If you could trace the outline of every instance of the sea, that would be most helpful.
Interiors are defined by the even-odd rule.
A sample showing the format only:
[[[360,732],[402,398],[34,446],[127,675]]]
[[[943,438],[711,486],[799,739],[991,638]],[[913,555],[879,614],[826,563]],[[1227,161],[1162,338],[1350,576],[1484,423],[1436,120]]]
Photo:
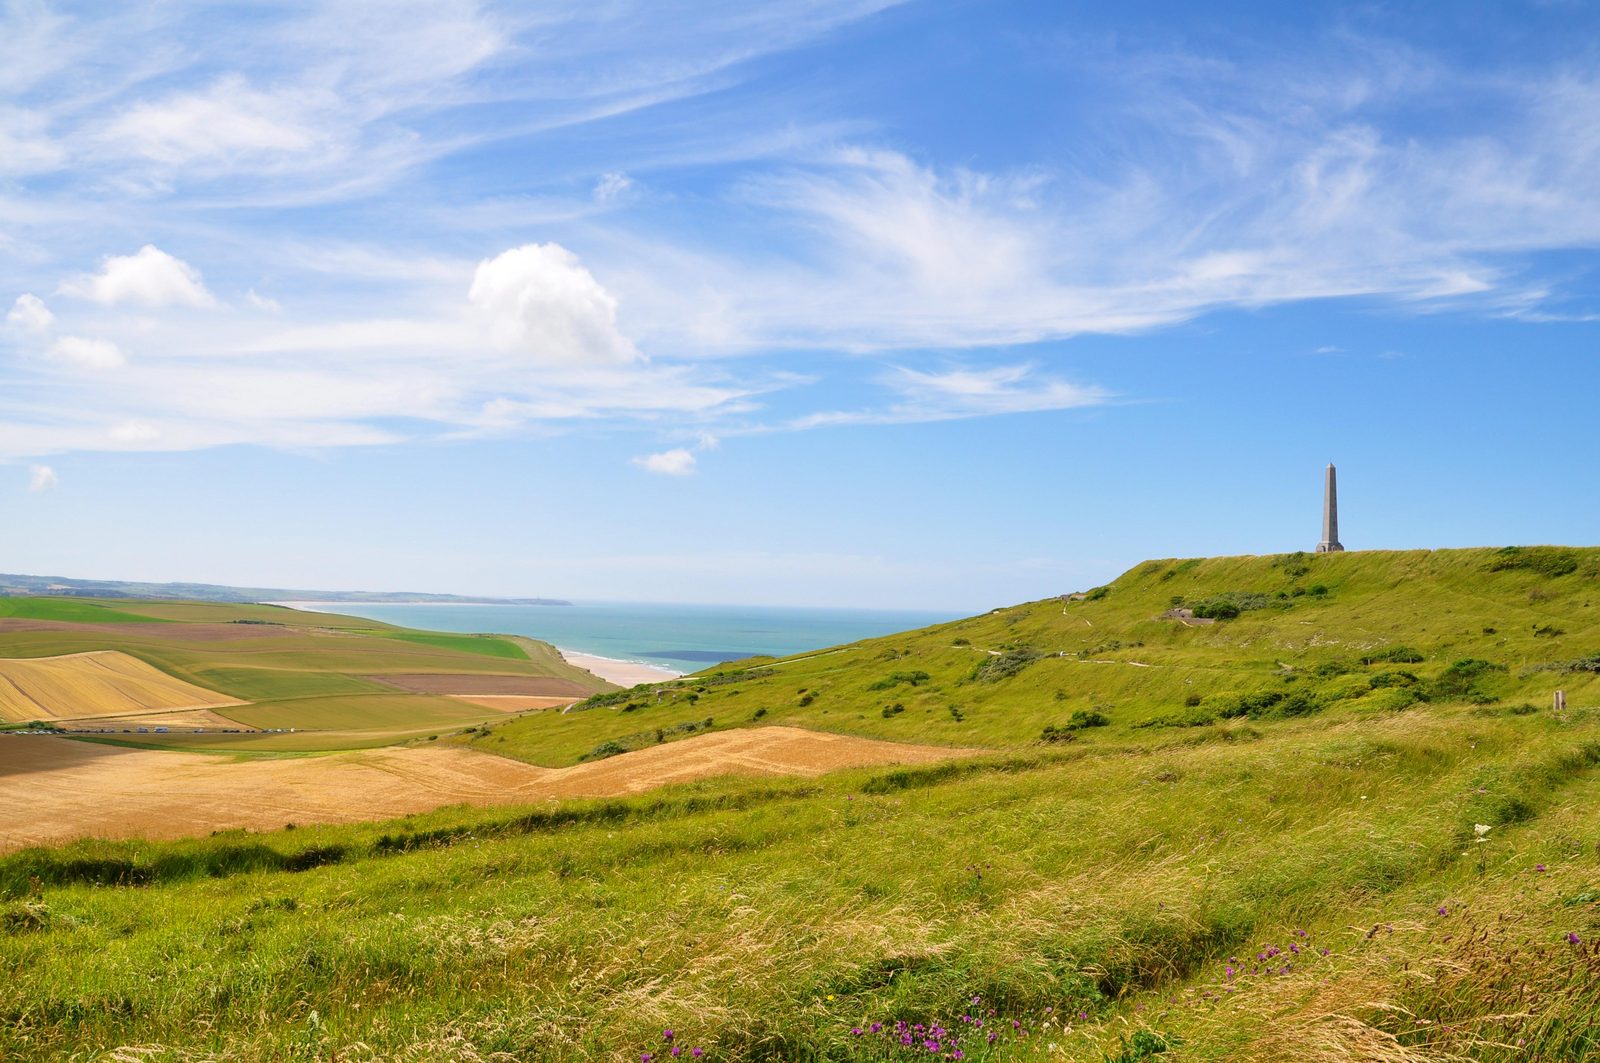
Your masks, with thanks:
[[[559,649],[648,665],[685,674],[725,661],[756,655],[786,656],[957,619],[959,614],[918,611],[596,602],[541,606],[481,604],[294,602],[296,608],[352,615],[407,627],[440,631],[523,635],[551,643]]]

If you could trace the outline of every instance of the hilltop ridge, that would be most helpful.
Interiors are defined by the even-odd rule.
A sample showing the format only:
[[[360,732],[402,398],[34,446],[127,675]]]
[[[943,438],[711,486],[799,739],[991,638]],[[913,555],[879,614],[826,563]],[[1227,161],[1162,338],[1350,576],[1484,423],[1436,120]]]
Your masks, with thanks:
[[[1263,721],[1310,715],[1397,712],[1419,703],[1547,704],[1555,688],[1578,700],[1600,694],[1600,547],[1537,547],[1383,551],[1150,560],[1135,566],[1102,588],[1020,604],[944,624],[780,659],[754,658],[710,669],[674,683],[600,695],[581,705],[599,718],[515,720],[473,740],[544,763],[564,763],[584,753],[635,748],[697,721],[725,727],[776,722],[865,736],[991,748],[1091,738],[1099,729],[1200,727],[1240,718]]]

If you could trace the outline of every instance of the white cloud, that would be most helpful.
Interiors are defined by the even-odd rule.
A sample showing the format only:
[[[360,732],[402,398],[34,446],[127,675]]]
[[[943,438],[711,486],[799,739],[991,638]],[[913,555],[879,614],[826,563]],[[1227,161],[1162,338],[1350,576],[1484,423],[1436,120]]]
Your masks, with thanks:
[[[215,305],[215,299],[205,287],[198,272],[193,267],[148,243],[132,256],[108,256],[98,274],[62,286],[64,291],[107,305],[132,303],[149,307],[181,306],[206,307]]]
[[[627,174],[619,171],[603,173],[596,183],[593,192],[593,197],[596,201],[604,203],[615,200],[623,196],[634,187],[635,183]]]
[[[28,490],[35,493],[45,492],[53,489],[58,485],[59,479],[54,469],[49,466],[40,464],[33,464],[30,470],[30,479]]]
[[[663,475],[680,476],[691,475],[696,470],[697,460],[695,454],[686,448],[677,448],[633,459],[634,464],[650,472]]]
[[[281,311],[281,304],[275,299],[258,294],[253,288],[246,292],[244,299],[247,305],[255,309],[273,313]]]
[[[43,331],[49,328],[55,317],[41,299],[30,293],[25,293],[17,298],[6,319],[8,324],[30,331]]]
[[[497,348],[527,355],[537,362],[571,364],[613,364],[637,361],[641,356],[633,344],[616,327],[617,300],[600,285],[573,253],[555,243],[523,245],[479,264],[468,296]]]
[[[46,357],[81,368],[92,369],[112,369],[123,365],[127,362],[124,354],[116,344],[106,339],[65,336],[52,345]]]
[[[317,131],[302,119],[308,101],[280,93],[255,91],[238,76],[229,76],[202,92],[177,94],[158,101],[142,101],[132,105],[115,118],[101,136],[129,153],[167,164],[186,164],[198,160],[307,152],[318,144]],[[330,107],[334,101],[324,100],[322,105]]]
[[[879,409],[815,413],[792,421],[787,427],[799,429],[851,424],[893,424],[962,419],[985,416],[1073,409],[1109,403],[1113,396],[1102,388],[1074,384],[1061,379],[1037,374],[1035,366],[1025,364],[980,369],[956,368],[936,373],[899,367],[881,382],[900,396],[899,400]]]

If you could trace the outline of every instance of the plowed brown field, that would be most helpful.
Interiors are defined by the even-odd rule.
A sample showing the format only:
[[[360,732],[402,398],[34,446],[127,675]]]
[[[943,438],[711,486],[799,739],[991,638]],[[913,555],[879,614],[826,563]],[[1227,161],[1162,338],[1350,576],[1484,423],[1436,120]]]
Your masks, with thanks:
[[[136,714],[158,710],[204,709],[239,705],[244,703],[175,678],[127,654],[116,651],[95,651],[54,657],[0,659],[0,720],[11,722],[71,719]]]
[[[87,837],[182,837],[231,828],[276,829],[287,823],[342,822],[397,816],[453,804],[516,804],[556,798],[619,796],[670,783],[728,774],[811,775],[846,767],[929,762],[967,755],[974,751],[898,744],[779,727],[718,732],[564,769],[545,769],[465,748],[433,745],[342,753],[319,757],[244,761],[202,754],[127,749],[45,736],[0,736],[0,852]]]

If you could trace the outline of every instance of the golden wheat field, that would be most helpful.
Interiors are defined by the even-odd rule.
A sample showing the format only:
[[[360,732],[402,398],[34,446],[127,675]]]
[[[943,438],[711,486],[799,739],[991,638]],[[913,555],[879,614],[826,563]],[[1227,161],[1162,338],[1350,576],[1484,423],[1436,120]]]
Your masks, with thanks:
[[[53,657],[0,659],[0,721],[67,720],[145,714],[161,710],[194,710],[239,705],[244,703],[168,675],[134,657],[118,651],[93,651]]]
[[[565,798],[622,796],[667,784],[728,775],[814,775],[844,767],[933,762],[963,755],[964,751],[829,735],[780,726],[705,735],[567,768],[548,769],[465,748],[435,745],[348,752],[312,757],[235,758],[210,754],[134,749],[41,735],[0,737],[0,852],[87,837],[174,838],[236,828],[271,830],[288,823],[340,823],[417,813],[453,804],[514,804]]]

